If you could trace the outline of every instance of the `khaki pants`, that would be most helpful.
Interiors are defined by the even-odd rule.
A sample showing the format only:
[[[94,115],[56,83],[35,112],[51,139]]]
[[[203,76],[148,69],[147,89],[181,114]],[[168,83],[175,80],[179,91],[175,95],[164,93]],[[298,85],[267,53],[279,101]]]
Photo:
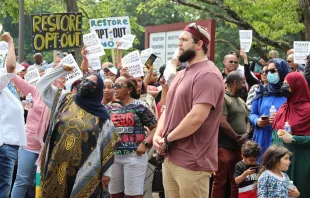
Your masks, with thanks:
[[[186,169],[176,165],[166,158],[163,164],[163,181],[165,192],[165,197],[168,198],[209,198],[209,186],[210,178],[212,174],[211,172],[203,171],[194,171]]]

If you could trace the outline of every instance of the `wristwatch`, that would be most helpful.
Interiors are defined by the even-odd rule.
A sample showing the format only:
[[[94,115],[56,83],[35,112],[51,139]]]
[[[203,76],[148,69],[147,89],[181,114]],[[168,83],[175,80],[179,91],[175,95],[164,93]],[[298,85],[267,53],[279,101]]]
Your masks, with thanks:
[[[166,136],[165,134],[164,141],[166,145],[166,147],[167,147],[171,146],[172,142],[168,142],[168,139],[167,138],[169,134],[167,134]]]
[[[148,145],[150,144],[144,141],[141,143],[147,148],[149,148],[150,145]]]

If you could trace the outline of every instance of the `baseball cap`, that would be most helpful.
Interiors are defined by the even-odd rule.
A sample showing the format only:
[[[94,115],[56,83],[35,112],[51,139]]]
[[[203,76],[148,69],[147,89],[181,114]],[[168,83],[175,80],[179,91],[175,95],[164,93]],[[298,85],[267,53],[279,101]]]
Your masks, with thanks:
[[[114,66],[110,67],[106,67],[104,68],[104,72],[109,72],[109,71],[115,75],[117,75],[118,72],[116,67]]]

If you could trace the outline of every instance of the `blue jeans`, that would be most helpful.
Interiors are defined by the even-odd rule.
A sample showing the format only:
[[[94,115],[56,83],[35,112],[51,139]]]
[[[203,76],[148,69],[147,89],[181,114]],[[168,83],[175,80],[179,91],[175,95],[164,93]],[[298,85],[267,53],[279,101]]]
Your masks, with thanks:
[[[18,154],[18,163],[16,179],[14,183],[14,184],[11,196],[13,198],[18,198],[25,197],[26,191],[27,193],[28,188],[35,184],[35,175],[36,167],[35,163],[39,155],[39,154],[29,151],[20,148]]]
[[[3,144],[5,145],[0,146],[0,197],[3,198],[8,198],[10,193],[13,175],[14,168],[15,162],[17,158],[18,150],[19,147],[17,146],[9,145]]]

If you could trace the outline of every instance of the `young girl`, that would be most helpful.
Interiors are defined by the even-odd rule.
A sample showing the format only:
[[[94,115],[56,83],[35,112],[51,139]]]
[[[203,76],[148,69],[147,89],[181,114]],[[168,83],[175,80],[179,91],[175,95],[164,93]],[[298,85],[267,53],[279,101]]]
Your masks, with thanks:
[[[290,179],[287,175],[281,171],[287,171],[289,167],[290,163],[289,156],[290,158],[291,154],[285,147],[277,146],[270,146],[265,152],[262,159],[262,168],[260,171],[260,175],[258,179],[258,198],[277,197],[281,198],[284,197],[298,197],[300,194],[297,188],[293,190],[289,190],[289,183]]]

